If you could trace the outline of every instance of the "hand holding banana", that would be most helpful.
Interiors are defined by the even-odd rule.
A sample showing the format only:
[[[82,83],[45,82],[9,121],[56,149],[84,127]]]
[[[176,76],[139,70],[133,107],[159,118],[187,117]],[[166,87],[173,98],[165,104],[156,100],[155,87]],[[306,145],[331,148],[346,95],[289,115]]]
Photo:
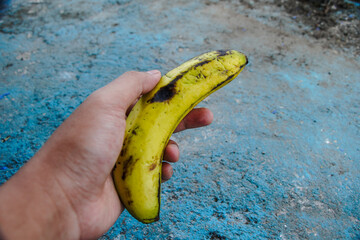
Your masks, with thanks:
[[[234,50],[227,51],[215,51],[203,54],[188,61],[164,75],[154,89],[140,98],[130,113],[126,121],[126,127],[123,147],[113,170],[113,178],[117,191],[122,202],[130,213],[138,220],[144,223],[150,223],[159,220],[160,203],[161,164],[164,150],[172,133],[184,117],[202,100],[234,79],[243,69],[247,63],[247,59],[245,55]]]
[[[119,200],[118,194],[129,211],[139,220],[147,223],[157,220],[159,216],[161,165],[164,149],[172,132],[186,114],[202,99],[230,81],[241,71],[247,62],[245,56],[235,51],[218,51],[205,54],[191,60],[166,74],[159,82],[160,75],[158,71],[146,73],[128,72],[90,95],[61,125],[51,136],[40,150],[10,179],[0,187],[0,238],[19,239],[94,239],[99,237],[111,227],[124,208]],[[199,127],[208,124],[202,117],[209,119],[210,113],[205,108],[190,112],[179,126]],[[144,95],[135,106],[126,121],[126,111],[140,95]],[[169,156],[170,148],[166,148],[165,159],[170,161]],[[164,171],[163,175],[171,176],[168,171]],[[173,154],[172,161],[178,160]],[[114,188],[115,181],[118,193]],[[185,130],[181,127],[176,130]],[[118,158],[115,168],[114,163]]]
[[[0,186],[0,238],[9,239],[97,239],[107,231],[114,223],[124,208],[118,197],[111,174],[115,163],[122,148],[126,122],[126,113],[129,108],[140,96],[152,90],[162,77],[159,71],[149,72],[127,72],[105,86],[92,93],[57,129],[38,152],[12,177],[4,184]],[[211,112],[205,108],[192,110],[182,121],[176,130],[180,131],[188,128],[199,127],[210,124],[212,117]],[[169,144],[165,151],[164,159],[169,162],[176,162],[179,156],[177,147],[173,144]],[[164,180],[169,179],[172,173],[170,164],[163,163],[162,172]]]

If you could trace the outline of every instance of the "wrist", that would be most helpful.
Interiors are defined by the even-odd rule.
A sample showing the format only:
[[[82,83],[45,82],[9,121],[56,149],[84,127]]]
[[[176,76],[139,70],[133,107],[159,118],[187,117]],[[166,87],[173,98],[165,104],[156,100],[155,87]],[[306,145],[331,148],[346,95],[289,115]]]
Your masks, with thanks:
[[[78,238],[80,233],[76,216],[76,214],[73,210],[69,201],[54,177],[52,169],[41,164],[39,159],[33,159],[27,164],[21,170],[0,188],[0,231],[5,239],[74,239]]]

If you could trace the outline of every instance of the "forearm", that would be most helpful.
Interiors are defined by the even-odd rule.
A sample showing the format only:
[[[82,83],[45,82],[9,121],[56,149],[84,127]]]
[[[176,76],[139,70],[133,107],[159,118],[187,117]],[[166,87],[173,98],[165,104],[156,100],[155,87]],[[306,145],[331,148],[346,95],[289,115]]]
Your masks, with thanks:
[[[52,175],[52,171],[43,164],[38,164],[40,160],[36,159],[32,159],[30,163],[25,166],[14,176],[0,188],[0,233],[2,233],[4,239],[75,239],[79,234],[76,218],[76,214],[70,209],[72,209],[68,200]]]

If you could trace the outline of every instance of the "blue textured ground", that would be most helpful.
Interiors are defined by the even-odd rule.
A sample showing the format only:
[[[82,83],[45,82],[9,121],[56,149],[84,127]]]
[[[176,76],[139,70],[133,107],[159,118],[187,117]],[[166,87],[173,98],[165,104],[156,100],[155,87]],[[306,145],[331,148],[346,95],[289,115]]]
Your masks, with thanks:
[[[207,128],[188,131],[174,136],[181,148],[181,161],[174,166],[175,170],[173,180],[163,185],[161,221],[150,225],[143,225],[124,212],[115,225],[102,239],[190,239],[255,239],[360,239],[360,59],[347,51],[325,48],[322,44],[299,34],[299,27],[277,8],[266,5],[253,9],[227,1],[156,1],[152,2],[111,0],[65,1],[15,0],[12,7],[0,21],[0,150],[0,164],[1,182],[5,181],[35,153],[54,130],[91,92],[127,70],[148,70],[156,68],[165,73],[185,60],[204,52],[217,49],[235,49],[245,52],[251,60],[245,71],[232,83],[214,94],[199,105],[209,107],[215,114],[214,124]]]

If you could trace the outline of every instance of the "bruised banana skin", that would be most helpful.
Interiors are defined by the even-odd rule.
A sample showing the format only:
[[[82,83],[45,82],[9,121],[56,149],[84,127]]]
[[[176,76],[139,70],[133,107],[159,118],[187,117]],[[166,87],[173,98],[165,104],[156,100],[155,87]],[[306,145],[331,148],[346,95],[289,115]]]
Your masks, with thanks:
[[[172,133],[184,117],[204,98],[233,80],[247,64],[247,57],[243,54],[234,50],[227,51],[216,51],[205,53],[186,62],[164,75],[156,87],[150,92],[140,98],[130,113],[126,121],[126,128],[123,147],[113,170],[113,177],[116,188],[122,202],[131,215],[143,223],[150,223],[159,220],[160,202],[161,169],[164,150]]]

